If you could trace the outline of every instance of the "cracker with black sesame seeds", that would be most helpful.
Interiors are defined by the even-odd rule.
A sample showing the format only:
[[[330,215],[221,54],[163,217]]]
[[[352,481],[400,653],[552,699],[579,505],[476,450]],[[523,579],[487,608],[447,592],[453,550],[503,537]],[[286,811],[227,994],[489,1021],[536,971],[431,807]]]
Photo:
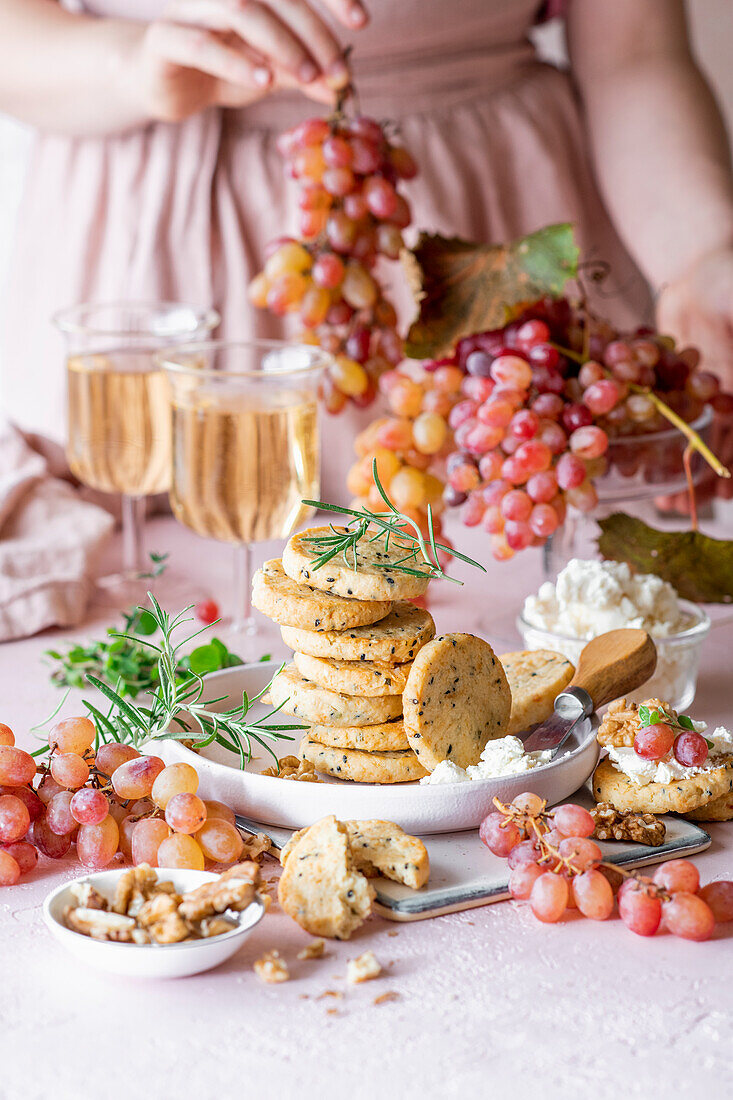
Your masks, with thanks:
[[[284,642],[291,650],[317,657],[324,657],[348,661],[374,661],[396,664],[412,660],[422,646],[435,637],[435,624],[429,612],[407,601],[396,601],[390,613],[376,623],[343,630],[309,630],[288,626],[281,626],[281,634]]]
[[[297,583],[288,576],[283,569],[281,559],[271,559],[255,572],[252,585],[252,603],[255,608],[282,627],[289,627],[311,631],[339,631],[373,624],[387,616],[392,606],[390,600],[364,601],[332,595],[303,583]]]
[[[408,750],[410,746],[404,731],[402,719],[395,719],[389,722],[366,726],[334,726],[319,724],[312,725],[310,731],[311,738],[326,746],[345,749],[358,749],[366,751],[389,751]]]
[[[347,661],[309,655],[296,652],[294,656],[294,664],[303,677],[326,689],[349,695],[368,697],[376,697],[402,695],[412,662],[397,664],[369,661]]]
[[[393,751],[367,752],[360,750],[339,749],[323,745],[306,735],[302,740],[299,751],[302,758],[310,761],[318,772],[340,779],[363,783],[388,784],[412,782],[425,776],[427,772],[412,751]]]
[[[333,535],[331,527],[310,528],[291,537],[283,553],[283,568],[289,577],[301,584],[305,584],[329,593],[358,600],[406,600],[425,595],[430,576],[427,566],[420,576],[389,568],[403,561],[406,551],[392,542],[386,551],[383,542],[361,541],[356,548],[356,561],[352,560],[350,551],[348,563],[339,554],[319,568],[313,569],[313,561],[319,557],[320,551],[309,539]],[[410,562],[410,568],[419,570],[419,563]]]
[[[688,815],[717,801],[733,790],[733,754],[721,758],[720,766],[680,779],[674,779],[667,783],[651,782],[644,784],[636,783],[621,771],[606,757],[597,766],[592,779],[592,791],[597,802],[607,802],[620,811],[658,814],[673,813]]]
[[[323,688],[302,676],[292,663],[279,671],[273,679],[268,693],[271,704],[281,709],[282,713],[290,715],[312,724],[349,727],[378,725],[400,717],[402,709],[402,697],[398,695],[374,697],[364,697],[348,695]]]
[[[281,908],[311,935],[347,940],[370,914],[375,891],[365,876],[357,870],[352,859],[347,829],[333,816],[327,816],[303,831],[291,851],[278,885],[278,898]]]
[[[500,655],[499,659],[505,671],[511,692],[511,712],[507,734],[512,735],[524,732],[553,715],[555,697],[568,686],[575,672],[574,666],[564,655],[548,650],[516,651]]]
[[[414,660],[403,696],[403,719],[408,740],[423,767],[432,772],[443,759],[464,768],[477,763],[487,742],[507,735],[511,708],[511,694],[504,669],[488,643],[470,634],[454,633],[438,637],[425,645]]]
[[[426,847],[420,839],[410,835],[393,822],[373,819],[348,821],[343,822],[348,832],[351,853],[356,868],[368,877],[383,876],[403,884],[414,890],[420,889],[429,879],[429,857]],[[305,830],[294,833],[280,853],[280,862],[284,867],[290,854]]]

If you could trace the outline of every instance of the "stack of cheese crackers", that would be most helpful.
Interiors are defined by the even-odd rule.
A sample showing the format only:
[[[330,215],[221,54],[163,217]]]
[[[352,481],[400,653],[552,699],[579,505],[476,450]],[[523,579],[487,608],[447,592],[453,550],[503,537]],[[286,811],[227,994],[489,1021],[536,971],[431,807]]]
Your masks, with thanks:
[[[469,634],[436,635],[431,614],[410,602],[426,593],[430,572],[403,572],[398,568],[405,551],[366,540],[357,546],[355,562],[338,556],[315,568],[320,551],[314,540],[332,533],[330,528],[313,528],[290,538],[281,559],[270,560],[256,573],[253,584],[253,605],[280,625],[283,639],[294,651],[294,661],[272,680],[269,702],[312,727],[300,746],[301,759],[311,762],[317,771],[337,778],[370,783],[397,783],[418,780],[446,759],[464,768],[477,762],[487,742],[547,716],[556,692],[572,675],[572,665],[553,653],[534,658],[521,654],[509,654],[507,672],[486,641]],[[508,672],[515,688],[514,701],[507,679]]]

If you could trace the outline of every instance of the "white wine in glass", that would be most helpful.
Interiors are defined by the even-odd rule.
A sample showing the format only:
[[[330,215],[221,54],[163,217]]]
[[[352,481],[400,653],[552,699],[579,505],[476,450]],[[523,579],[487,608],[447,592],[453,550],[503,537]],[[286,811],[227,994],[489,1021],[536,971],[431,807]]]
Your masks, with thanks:
[[[173,467],[170,501],[176,518],[200,535],[235,544],[238,550],[232,629],[254,634],[250,602],[250,547],[252,543],[287,538],[313,512],[302,504],[302,498],[316,499],[320,490],[320,448],[317,382],[327,357],[317,348],[262,340],[236,343],[213,342],[162,352],[158,358],[168,373],[172,387],[172,443]]]
[[[83,484],[99,492],[122,495],[123,566],[121,575],[106,579],[107,583],[119,584],[126,596],[129,582],[136,582],[144,568],[142,536],[145,497],[169,490],[171,474],[170,389],[164,372],[154,359],[155,352],[169,343],[203,339],[220,321],[217,313],[177,303],[120,302],[82,305],[56,313],[53,321],[65,337],[67,346],[67,457],[71,471]]]

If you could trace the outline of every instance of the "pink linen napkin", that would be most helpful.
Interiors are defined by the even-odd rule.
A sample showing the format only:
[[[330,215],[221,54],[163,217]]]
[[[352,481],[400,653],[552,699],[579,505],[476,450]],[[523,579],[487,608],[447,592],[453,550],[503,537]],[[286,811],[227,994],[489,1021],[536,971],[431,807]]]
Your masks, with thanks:
[[[14,426],[0,417],[0,642],[27,636],[51,626],[71,626],[82,620],[92,592],[96,558],[114,525],[114,518],[101,508],[82,500],[70,484],[51,476],[46,459],[32,449]]]

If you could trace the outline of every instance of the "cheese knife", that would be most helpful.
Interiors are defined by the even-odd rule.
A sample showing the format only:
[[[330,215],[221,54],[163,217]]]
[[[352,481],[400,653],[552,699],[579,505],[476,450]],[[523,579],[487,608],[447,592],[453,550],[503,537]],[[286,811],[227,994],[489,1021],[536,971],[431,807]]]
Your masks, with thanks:
[[[656,649],[650,636],[644,630],[631,628],[611,631],[590,640],[581,652],[573,680],[554,700],[554,713],[546,721],[519,735],[527,752],[551,751],[554,758],[580,722],[591,717],[594,711],[611,701],[635,690],[647,681],[655,670],[657,659]]]

